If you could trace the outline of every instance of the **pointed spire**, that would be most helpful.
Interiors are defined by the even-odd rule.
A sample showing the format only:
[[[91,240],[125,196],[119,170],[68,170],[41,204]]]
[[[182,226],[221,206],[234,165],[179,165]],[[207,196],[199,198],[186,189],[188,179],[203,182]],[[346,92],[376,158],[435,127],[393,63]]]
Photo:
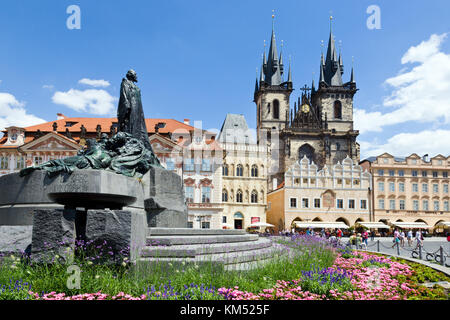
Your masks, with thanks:
[[[320,76],[319,83],[325,82],[324,71],[324,66],[321,62],[320,67]]]
[[[354,84],[355,83],[354,78],[354,57],[352,57],[352,65],[351,74],[350,83]]]
[[[332,21],[333,17],[330,15],[330,31],[327,51],[326,58],[324,65],[324,80],[328,85],[335,86],[342,86],[343,84],[341,74],[341,70],[340,57],[338,60],[334,37],[332,31]]]
[[[256,78],[255,89],[254,93],[256,94],[259,90],[258,81],[258,70],[256,67]]]
[[[270,45],[269,50],[265,72],[265,80],[267,84],[272,85],[280,85],[282,82],[282,76],[281,78],[282,73],[281,66],[278,59],[278,55],[277,51],[275,34],[274,27],[274,14],[272,14],[272,32]]]
[[[291,57],[289,57],[289,63],[288,78],[288,82],[292,83],[291,67]]]

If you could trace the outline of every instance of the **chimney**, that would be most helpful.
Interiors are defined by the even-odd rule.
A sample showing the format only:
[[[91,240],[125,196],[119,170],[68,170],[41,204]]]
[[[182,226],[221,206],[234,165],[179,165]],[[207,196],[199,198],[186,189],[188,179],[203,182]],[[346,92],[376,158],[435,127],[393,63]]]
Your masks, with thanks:
[[[278,186],[277,183],[277,178],[274,178],[273,181],[273,190],[276,190]]]
[[[61,120],[66,118],[66,116],[65,115],[61,113],[57,113],[57,120]]]
[[[189,125],[190,125],[190,119],[184,119],[184,124]]]

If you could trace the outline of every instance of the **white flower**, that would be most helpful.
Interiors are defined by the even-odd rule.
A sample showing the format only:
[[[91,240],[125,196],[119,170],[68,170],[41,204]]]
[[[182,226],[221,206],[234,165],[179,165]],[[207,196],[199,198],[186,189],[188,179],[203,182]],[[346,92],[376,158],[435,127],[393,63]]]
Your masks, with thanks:
[[[100,275],[96,275],[95,278],[95,279],[99,279],[100,277]]]

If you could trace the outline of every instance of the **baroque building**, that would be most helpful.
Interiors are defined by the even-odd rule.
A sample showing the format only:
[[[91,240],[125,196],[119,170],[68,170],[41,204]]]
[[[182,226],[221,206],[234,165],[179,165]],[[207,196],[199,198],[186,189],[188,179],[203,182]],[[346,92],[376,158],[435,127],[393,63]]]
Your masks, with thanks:
[[[222,126],[218,137],[218,141],[223,151],[222,180],[222,201],[223,213],[222,221],[224,227],[234,229],[245,229],[255,222],[266,222],[267,173],[267,146],[257,144],[255,140],[255,135],[249,129],[246,121],[243,115],[235,114],[228,114]]]
[[[290,97],[293,90],[292,73],[290,64],[286,81],[283,80],[284,69],[282,53],[278,57],[274,27],[272,26],[271,40],[268,55],[264,52],[260,76],[256,81],[254,95],[254,101],[256,105],[258,142],[268,144],[270,156],[269,165],[269,181],[283,181],[285,171],[305,156],[321,169],[326,165],[330,167],[341,162],[348,156],[355,162],[359,161],[359,145],[356,141],[359,132],[353,128],[353,99],[357,89],[352,68],[349,82],[343,82],[344,67],[342,56],[338,55],[331,27],[326,56],[322,55],[320,61],[320,76],[317,89],[313,79],[311,88],[303,87],[300,95],[292,108],[290,102]]]
[[[371,157],[361,161],[360,165],[371,173],[373,178],[372,194],[373,212],[373,221],[378,221],[395,225],[395,223],[425,223],[430,229],[441,223],[450,224],[450,193],[449,189],[450,181],[450,156],[437,155],[433,158],[421,157],[414,153],[407,157],[395,157],[387,152],[376,157]]]
[[[268,193],[267,221],[275,226],[275,231],[290,230],[296,227],[296,222],[323,222],[330,223],[341,222],[348,227],[360,222],[370,222],[370,199],[371,175],[349,157],[345,158],[342,162],[329,167],[325,165],[321,170],[305,156],[300,161],[290,166],[284,175],[284,181]]]

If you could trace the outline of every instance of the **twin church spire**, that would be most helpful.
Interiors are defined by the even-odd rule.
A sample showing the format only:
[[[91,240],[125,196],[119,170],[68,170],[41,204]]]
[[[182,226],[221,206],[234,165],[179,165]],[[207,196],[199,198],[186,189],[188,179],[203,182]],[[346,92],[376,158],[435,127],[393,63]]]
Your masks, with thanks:
[[[264,48],[263,59],[259,77],[256,78],[255,93],[263,87],[266,86],[275,86],[286,87],[292,89],[292,76],[290,62],[289,63],[288,77],[287,81],[283,81],[284,69],[282,51],[278,57],[275,32],[274,27],[274,21],[272,21],[272,31],[268,55],[266,57],[265,43]],[[323,51],[321,57],[319,79],[319,87],[336,87],[345,86],[348,84],[355,84],[354,78],[353,65],[351,71],[351,77],[350,82],[344,84],[342,77],[344,73],[344,67],[341,53],[338,54],[332,29],[331,22],[332,17],[330,17],[330,31],[326,55],[324,58]],[[313,79],[311,89],[315,91]],[[274,19],[274,15],[272,15],[272,19]]]

